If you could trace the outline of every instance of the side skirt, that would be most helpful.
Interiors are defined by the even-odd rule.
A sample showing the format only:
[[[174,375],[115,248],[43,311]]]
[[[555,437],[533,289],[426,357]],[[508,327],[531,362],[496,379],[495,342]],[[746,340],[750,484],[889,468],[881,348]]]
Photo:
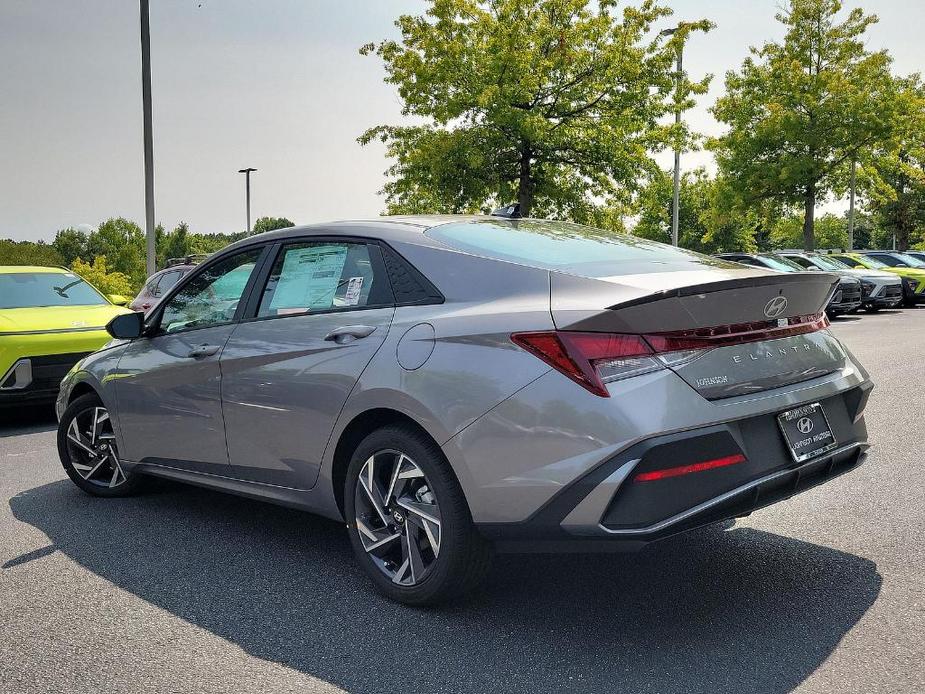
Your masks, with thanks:
[[[130,465],[132,472],[168,479],[205,488],[224,492],[247,498],[269,502],[274,504],[307,511],[339,521],[344,520],[337,515],[326,512],[318,506],[318,495],[310,490],[302,490],[243,480],[212,474],[191,471],[165,465],[142,462]]]

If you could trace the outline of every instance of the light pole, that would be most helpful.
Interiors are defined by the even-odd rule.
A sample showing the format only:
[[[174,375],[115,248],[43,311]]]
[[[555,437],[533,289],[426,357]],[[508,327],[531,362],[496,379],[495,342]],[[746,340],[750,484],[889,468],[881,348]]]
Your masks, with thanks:
[[[674,169],[671,244],[678,247],[679,239],[679,208],[680,186],[680,146],[676,146],[674,153]],[[676,127],[681,125],[681,95],[683,72],[683,42],[678,44],[677,50],[676,73],[676,100],[675,121]],[[660,32],[660,36],[672,36],[685,25],[681,22],[677,27],[664,30]]]
[[[251,230],[250,193],[250,174],[258,169],[249,167],[240,170],[237,172],[245,174],[246,180],[246,207],[247,229],[247,233],[250,234]]]
[[[851,167],[850,189],[849,206],[848,229],[849,244],[848,249],[849,251],[853,250],[854,242],[855,210],[856,182],[856,174],[857,162],[855,158],[852,158]]]
[[[156,270],[155,224],[154,192],[153,147],[151,90],[150,37],[149,14],[149,0],[140,0],[140,24],[142,79],[144,169],[145,193],[146,269],[148,275],[152,275]]]

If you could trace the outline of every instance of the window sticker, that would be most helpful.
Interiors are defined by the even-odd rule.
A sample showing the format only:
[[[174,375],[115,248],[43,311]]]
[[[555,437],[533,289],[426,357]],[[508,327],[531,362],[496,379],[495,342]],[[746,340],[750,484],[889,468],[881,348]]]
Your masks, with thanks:
[[[344,302],[344,306],[356,306],[359,302],[364,279],[361,275],[356,277],[351,277],[348,282]]]
[[[287,308],[302,310],[325,309],[332,307],[347,256],[347,248],[341,245],[324,245],[287,250],[279,280],[274,293],[271,308],[276,310],[277,315],[283,315]]]

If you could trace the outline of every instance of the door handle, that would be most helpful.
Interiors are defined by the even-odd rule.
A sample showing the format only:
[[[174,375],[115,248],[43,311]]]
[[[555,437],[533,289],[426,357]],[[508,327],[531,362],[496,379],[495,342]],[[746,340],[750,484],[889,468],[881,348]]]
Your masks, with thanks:
[[[367,337],[375,331],[377,327],[362,325],[350,325],[339,327],[328,333],[324,338],[325,341],[333,341],[339,344],[344,344],[353,340]]]
[[[221,346],[215,345],[202,344],[190,350],[187,356],[190,358],[201,358],[216,355],[219,351]]]

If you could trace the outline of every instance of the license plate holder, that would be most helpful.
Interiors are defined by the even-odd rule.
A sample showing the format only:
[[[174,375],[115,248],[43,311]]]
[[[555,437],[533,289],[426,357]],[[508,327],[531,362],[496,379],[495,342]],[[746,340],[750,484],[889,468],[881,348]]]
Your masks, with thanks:
[[[780,430],[793,458],[797,462],[802,462],[818,456],[837,447],[837,443],[821,403],[816,402],[777,414],[777,419]]]

